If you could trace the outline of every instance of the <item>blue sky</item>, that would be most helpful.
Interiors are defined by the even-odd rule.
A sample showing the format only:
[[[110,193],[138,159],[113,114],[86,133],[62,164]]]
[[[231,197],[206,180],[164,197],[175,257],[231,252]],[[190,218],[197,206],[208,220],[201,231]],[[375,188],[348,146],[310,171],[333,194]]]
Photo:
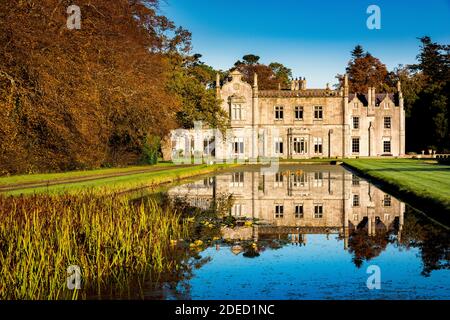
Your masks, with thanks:
[[[245,54],[251,53],[259,55],[262,63],[280,62],[291,68],[295,77],[301,76],[307,79],[308,87],[324,87],[327,83],[334,84],[336,73],[343,73],[350,56],[350,52],[356,44],[361,44],[365,49],[378,58],[391,69],[400,64],[414,63],[419,49],[419,42],[416,38],[425,35],[431,36],[433,40],[442,43],[450,43],[450,0],[407,1],[403,0],[347,0],[341,1],[283,0],[161,0],[161,13],[167,16],[177,24],[191,31],[193,35],[193,53],[202,53],[204,62],[218,69],[228,69]],[[366,21],[369,16],[366,12],[368,5],[377,4],[381,10],[381,30],[369,30],[366,26]]]

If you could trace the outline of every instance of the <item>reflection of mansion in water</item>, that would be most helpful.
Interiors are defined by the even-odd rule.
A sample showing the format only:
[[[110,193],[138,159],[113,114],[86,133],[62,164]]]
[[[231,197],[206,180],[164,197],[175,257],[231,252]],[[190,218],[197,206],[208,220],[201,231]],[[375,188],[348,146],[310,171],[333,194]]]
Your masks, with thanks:
[[[243,228],[238,232],[229,232],[225,237],[236,239],[261,239],[262,235],[269,236],[284,234],[295,240],[299,238],[305,241],[305,234],[338,234],[348,241],[348,233],[358,228],[365,228],[371,237],[379,230],[390,230],[398,228],[399,236],[403,223],[404,204],[364,180],[338,166],[306,166],[299,170],[282,169],[277,174],[264,174],[259,171],[237,171],[174,188],[169,191],[170,197],[183,197],[193,206],[208,208],[215,195],[233,194],[233,205],[229,213],[237,218],[248,218],[261,220],[259,224],[253,228]]]

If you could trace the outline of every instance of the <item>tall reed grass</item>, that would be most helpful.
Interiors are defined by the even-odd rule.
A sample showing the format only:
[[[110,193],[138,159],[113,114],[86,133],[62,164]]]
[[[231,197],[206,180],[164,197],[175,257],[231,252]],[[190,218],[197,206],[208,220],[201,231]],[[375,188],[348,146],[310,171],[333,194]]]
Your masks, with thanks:
[[[183,221],[179,214],[169,209],[162,209],[152,198],[132,202],[128,195],[106,194],[102,196],[86,193],[77,195],[37,195],[25,197],[10,197],[0,196],[0,299],[74,299],[85,298],[89,295],[103,296],[106,287],[110,294],[128,290],[133,277],[137,277],[139,287],[152,276],[178,269],[178,261],[172,252],[171,241],[186,237],[189,229],[188,223]],[[77,265],[81,268],[82,282],[82,290],[70,291],[67,287],[67,268],[71,265]]]

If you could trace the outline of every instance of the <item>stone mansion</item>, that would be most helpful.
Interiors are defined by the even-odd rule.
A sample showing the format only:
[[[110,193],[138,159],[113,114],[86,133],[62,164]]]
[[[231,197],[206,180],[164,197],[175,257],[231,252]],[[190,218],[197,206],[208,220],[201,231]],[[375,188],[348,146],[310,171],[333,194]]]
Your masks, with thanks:
[[[172,156],[187,156],[199,151],[202,156],[212,156],[216,159],[256,159],[263,157],[291,159],[300,158],[312,158],[401,156],[405,154],[405,119],[404,102],[399,82],[395,94],[376,93],[374,88],[369,88],[367,93],[350,93],[347,74],[344,79],[344,85],[340,90],[322,89],[307,89],[305,78],[292,81],[290,90],[258,90],[258,78],[256,73],[252,84],[243,81],[241,72],[235,70],[230,73],[230,77],[221,87],[219,76],[216,81],[216,94],[222,102],[222,108],[228,112],[230,123],[227,135],[219,140],[213,129],[201,129],[201,142],[197,142],[199,130],[187,130],[183,135],[172,133]]]

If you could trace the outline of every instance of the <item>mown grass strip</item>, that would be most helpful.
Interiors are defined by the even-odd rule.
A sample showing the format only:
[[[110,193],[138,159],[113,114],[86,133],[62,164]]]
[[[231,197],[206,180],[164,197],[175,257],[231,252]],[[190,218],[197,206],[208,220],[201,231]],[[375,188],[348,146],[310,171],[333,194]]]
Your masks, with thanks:
[[[372,178],[409,197],[413,196],[420,200],[450,212],[450,166],[442,165],[433,162],[409,159],[382,159],[378,160],[370,159],[349,159],[343,161],[346,165],[358,171],[367,176]]]
[[[102,193],[107,192],[117,192],[148,187],[153,187],[161,184],[173,182],[193,176],[211,173],[220,170],[234,166],[232,165],[223,164],[219,165],[201,165],[177,168],[176,166],[171,167],[166,170],[153,172],[127,175],[118,177],[104,178],[96,180],[74,183],[34,188],[30,188],[10,191],[3,193],[9,195],[25,195],[45,193],[53,194],[74,193],[87,189]]]
[[[16,175],[10,176],[0,177],[0,186],[5,186],[15,184],[35,183],[48,181],[53,180],[62,180],[67,179],[88,177],[92,176],[113,174],[120,173],[126,173],[132,171],[143,170],[155,168],[162,168],[174,166],[174,164],[170,163],[159,163],[155,165],[149,165],[133,166],[121,168],[109,168],[90,170],[83,170],[66,172],[56,173],[34,174]]]

